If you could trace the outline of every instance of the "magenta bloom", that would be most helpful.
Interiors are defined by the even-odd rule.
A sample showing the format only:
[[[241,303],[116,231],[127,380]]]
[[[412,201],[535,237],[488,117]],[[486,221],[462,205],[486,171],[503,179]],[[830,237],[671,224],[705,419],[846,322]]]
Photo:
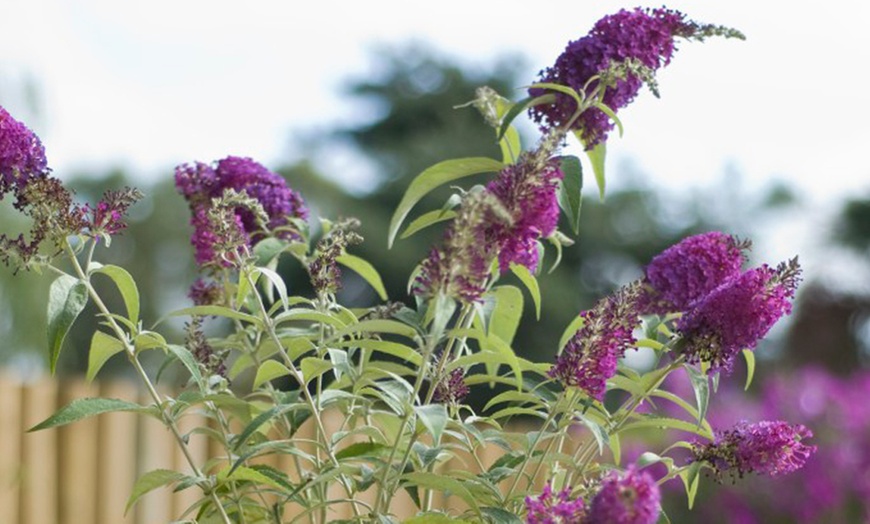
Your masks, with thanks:
[[[710,363],[711,371],[722,368],[729,371],[736,354],[743,349],[754,349],[758,342],[781,317],[791,312],[791,301],[798,283],[800,270],[798,263],[794,260],[775,269],[765,265],[745,272],[721,285],[698,301],[695,306],[682,317],[677,324],[677,328],[684,338],[687,361],[691,363],[700,361]]]
[[[618,361],[636,341],[633,332],[638,323],[638,318],[635,308],[637,287],[625,287],[598,302],[593,309],[580,313],[586,322],[568,342],[549,372],[550,377],[558,380],[566,387],[579,387],[592,397],[602,401],[606,388],[606,381],[616,374]]]
[[[591,501],[588,515],[583,524],[656,524],[661,510],[660,502],[661,498],[658,486],[652,477],[647,473],[638,471],[634,465],[621,474],[615,471],[611,472],[604,480],[599,491]]]
[[[245,237],[248,245],[263,238],[267,230],[279,238],[297,238],[297,234],[289,228],[292,219],[306,219],[309,213],[301,196],[289,188],[283,178],[251,159],[231,156],[217,162],[215,166],[198,163],[177,166],[175,175],[176,187],[189,203],[193,215],[191,221],[195,229],[191,240],[196,250],[196,262],[201,265],[217,262],[214,243],[222,241],[225,245],[229,235],[235,240]],[[227,189],[243,192],[258,202],[266,213],[268,224],[260,224],[251,209],[239,207],[235,210],[239,232],[215,230],[217,225],[208,220],[207,211],[213,206],[212,199],[221,197]]]
[[[739,275],[745,259],[744,252],[749,246],[749,242],[742,242],[721,232],[710,232],[689,237],[659,254],[650,262],[645,271],[645,283],[647,287],[645,312],[663,314],[688,310],[694,303],[727,281]]]
[[[28,128],[22,123],[14,119],[4,108],[0,106],[0,196],[10,190],[18,187],[33,177],[45,174],[47,170],[47,163],[43,146],[39,138]]]
[[[693,461],[707,463],[719,473],[729,472],[740,477],[752,472],[774,476],[790,473],[801,468],[809,457],[816,451],[816,447],[805,445],[802,441],[813,436],[811,431],[801,424],[791,425],[782,421],[764,421],[752,424],[744,421],[739,423],[732,429],[717,434],[713,443],[703,444],[696,443],[693,453]]]
[[[570,488],[566,488],[554,495],[551,484],[547,483],[541,494],[535,498],[528,496],[524,499],[527,512],[526,524],[576,524],[581,522],[585,515],[585,506],[582,498],[570,499]]]
[[[563,178],[558,158],[554,158],[539,166],[533,161],[534,157],[527,155],[516,164],[509,166],[500,172],[497,178],[487,184],[487,190],[497,196],[513,219],[511,224],[496,231],[494,241],[500,244],[499,262],[502,273],[508,270],[511,263],[523,264],[533,272],[537,269],[539,255],[537,247],[537,241],[550,235],[555,231],[560,214],[556,192],[558,183]]]
[[[565,85],[582,92],[590,79],[608,69],[612,62],[622,62],[632,58],[654,71],[669,63],[675,49],[675,37],[691,37],[697,28],[694,23],[686,21],[684,15],[678,12],[662,8],[652,10],[637,8],[631,11],[623,10],[598,21],[588,35],[570,43],[558,58],[553,66],[542,71],[540,81]],[[581,132],[584,144],[588,149],[606,140],[608,132],[615,126],[606,115],[598,109],[591,108],[582,113],[572,128]],[[531,111],[532,118],[544,127],[555,127],[565,124],[578,108],[571,97],[563,94],[556,94],[556,103],[534,107]],[[615,111],[628,105],[635,97],[643,83],[642,78],[629,74],[606,91],[602,102]],[[533,97],[542,94],[543,90],[532,90]]]

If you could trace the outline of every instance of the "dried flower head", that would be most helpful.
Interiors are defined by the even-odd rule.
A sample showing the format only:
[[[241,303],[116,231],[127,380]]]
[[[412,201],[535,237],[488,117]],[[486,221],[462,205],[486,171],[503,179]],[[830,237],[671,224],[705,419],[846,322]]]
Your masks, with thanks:
[[[202,322],[203,320],[201,316],[194,316],[191,321],[185,325],[187,333],[187,347],[196,360],[202,365],[207,374],[212,375],[218,375],[226,378],[227,372],[225,362],[228,351],[218,351],[208,342],[202,329]]]
[[[794,259],[773,269],[766,265],[748,271],[724,283],[698,301],[677,323],[677,328],[684,339],[684,350],[688,362],[705,362],[710,364],[710,370],[724,369],[729,371],[737,353],[743,349],[754,349],[759,341],[781,317],[791,312],[793,297],[799,281],[800,267]]]
[[[215,282],[205,280],[199,277],[191,286],[188,292],[188,297],[192,300],[195,305],[210,305],[219,304],[221,299],[221,287]]]
[[[544,487],[542,493],[537,497],[526,496],[525,505],[527,513],[526,524],[578,524],[582,522],[586,514],[586,509],[583,499],[579,497],[575,499],[571,499],[571,489],[566,487],[557,494],[553,494],[552,485],[548,482]]]
[[[742,241],[720,232],[710,232],[689,237],[672,246],[653,258],[645,270],[644,312],[649,313],[662,314],[686,311],[697,301],[727,281],[738,276],[745,261],[745,252],[750,246],[749,241]]]
[[[348,246],[361,243],[363,239],[356,231],[360,225],[359,220],[353,218],[342,220],[333,225],[329,232],[318,242],[313,261],[307,266],[313,288],[319,293],[336,293],[341,287],[341,270],[337,261],[338,257],[344,254]]]
[[[462,402],[469,393],[470,390],[465,381],[465,371],[461,368],[456,368],[449,373],[436,384],[433,396],[434,402],[441,403],[457,404]]]
[[[601,300],[591,309],[580,313],[585,322],[566,345],[549,372],[549,376],[558,380],[566,387],[579,387],[590,396],[599,400],[603,400],[607,380],[616,374],[618,361],[636,341],[633,332],[639,323],[636,308],[639,285],[634,284],[622,288],[612,295]]]
[[[658,486],[654,480],[649,474],[639,471],[635,466],[631,466],[623,473],[613,471],[603,480],[599,491],[593,498],[590,504],[588,516],[584,523],[593,524],[654,524],[658,519],[661,509],[660,503],[661,497]]]
[[[705,463],[713,467],[718,475],[728,473],[741,478],[748,473],[756,473],[776,476],[793,472],[801,468],[812,454],[816,451],[816,447],[805,444],[803,441],[813,436],[812,432],[801,424],[792,425],[782,421],[765,421],[754,423],[742,421],[729,430],[717,433],[714,442],[704,444],[694,443],[692,461]]]

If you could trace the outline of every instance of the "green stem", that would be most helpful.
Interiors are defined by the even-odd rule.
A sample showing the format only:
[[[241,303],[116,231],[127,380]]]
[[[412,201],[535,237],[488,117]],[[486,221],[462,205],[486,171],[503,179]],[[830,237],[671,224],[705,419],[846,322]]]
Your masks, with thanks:
[[[165,403],[156,389],[139,361],[138,356],[126,333],[117,323],[91,283],[89,278],[68,241],[64,241],[64,248],[68,255],[78,277],[85,285],[90,296],[106,320],[118,339],[122,342],[126,355],[144,384],[150,396],[160,411],[164,423],[170,430],[195,476],[199,478],[205,478],[192,456],[183,437],[180,432],[175,421],[165,407]],[[233,524],[224,509],[220,499],[212,487],[208,489],[200,486],[203,490],[213,501],[225,524]]]

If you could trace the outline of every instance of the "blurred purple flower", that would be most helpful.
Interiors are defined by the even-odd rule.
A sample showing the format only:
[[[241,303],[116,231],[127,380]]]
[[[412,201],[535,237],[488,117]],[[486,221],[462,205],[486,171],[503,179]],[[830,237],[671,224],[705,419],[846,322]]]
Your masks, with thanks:
[[[585,506],[583,498],[571,499],[570,495],[571,489],[567,487],[554,495],[551,484],[547,483],[538,497],[526,496],[525,501],[527,515],[526,524],[573,524],[580,523],[585,515]]]
[[[435,390],[433,396],[434,401],[438,403],[445,403],[456,404],[462,402],[467,395],[469,394],[470,390],[465,381],[465,371],[461,368],[457,368],[453,370],[435,386]]]
[[[661,509],[661,495],[657,484],[651,476],[632,465],[623,473],[613,471],[604,480],[599,491],[592,499],[584,524],[654,524],[658,519]]]

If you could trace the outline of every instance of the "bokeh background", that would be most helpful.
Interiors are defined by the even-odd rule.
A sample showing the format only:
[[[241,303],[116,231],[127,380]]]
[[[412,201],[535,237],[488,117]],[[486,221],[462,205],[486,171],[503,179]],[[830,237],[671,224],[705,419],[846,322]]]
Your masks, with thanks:
[[[380,268],[392,300],[406,300],[406,277],[439,235],[435,230],[386,248],[386,223],[411,178],[436,161],[463,156],[498,155],[491,132],[472,108],[455,108],[473,98],[476,86],[488,85],[514,100],[570,41],[583,35],[600,16],[634,5],[604,0],[587,6],[577,2],[441,2],[425,6],[384,0],[352,3],[227,2],[4,0],[0,20],[0,104],[42,136],[53,172],[76,189],[81,199],[94,200],[106,189],[135,184],[148,195],[132,212],[130,229],[101,258],[127,267],[140,284],[145,322],[186,303],[185,291],[195,277],[186,206],[171,184],[174,165],[195,160],[208,162],[230,155],[250,156],[283,174],[319,215],[362,217],[365,243],[356,251]],[[603,203],[588,176],[580,234],[556,271],[541,278],[545,309],[539,322],[529,309],[515,347],[529,359],[550,360],[565,324],[604,293],[637,277],[651,257],[688,234],[717,229],[754,240],[752,263],[772,264],[798,254],[806,272],[794,311],[758,348],[759,376],[747,394],[742,394],[742,368],[723,380],[714,419],[724,425],[743,418],[784,418],[809,425],[816,433],[820,451],[801,476],[702,490],[699,505],[715,522],[858,522],[868,517],[870,494],[870,371],[870,182],[864,150],[870,139],[868,98],[860,95],[870,58],[870,6],[837,0],[820,5],[737,0],[726,2],[671,2],[695,20],[739,27],[748,40],[681,44],[672,64],[660,72],[661,100],[644,91],[620,116],[627,131],[608,142],[608,195]],[[36,274],[0,271],[0,367],[31,380],[45,373],[44,309],[48,280]],[[82,373],[93,325],[87,310],[75,327],[59,365],[61,374]],[[372,304],[375,297],[365,285],[349,278],[342,295],[353,304]],[[0,202],[0,225],[10,232],[25,228],[7,200]],[[281,266],[291,288],[303,293],[307,284],[298,267]],[[685,504],[678,492],[665,505],[676,516]],[[536,139],[535,127],[526,121],[519,123],[528,143]],[[423,204],[438,207],[450,193],[446,189]]]

